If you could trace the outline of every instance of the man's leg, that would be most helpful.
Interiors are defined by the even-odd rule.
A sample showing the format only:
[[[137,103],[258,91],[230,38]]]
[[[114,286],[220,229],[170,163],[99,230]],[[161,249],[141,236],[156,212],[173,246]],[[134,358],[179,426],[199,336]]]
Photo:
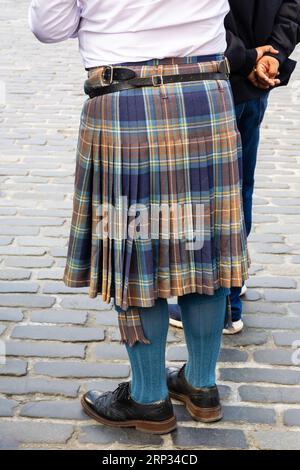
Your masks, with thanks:
[[[220,288],[214,295],[187,294],[177,299],[182,311],[182,318],[188,353],[188,362],[180,369],[175,367],[167,368],[168,386],[171,397],[183,402],[191,416],[195,419],[202,422],[214,422],[222,419],[222,411],[218,389],[216,385],[216,366],[219,355],[225,314],[226,297],[229,293],[229,289]]]
[[[188,294],[178,298],[178,302],[181,308],[184,331],[188,352],[188,360],[185,369],[185,376],[190,385],[197,388],[202,387],[213,387],[216,382],[216,366],[219,354],[225,314],[226,296],[228,293],[228,289],[221,288],[213,295],[201,295],[196,293]]]
[[[165,356],[167,337],[169,322],[168,305],[166,299],[158,298],[153,307],[145,308],[140,308],[141,319],[144,333],[151,343],[147,344],[138,343],[131,347],[126,345],[131,367],[132,376],[131,387],[131,395],[132,399],[139,403],[147,404],[167,399],[168,393],[165,370]]]
[[[236,106],[237,125],[241,135],[242,143],[242,161],[240,166],[242,174],[242,186],[243,206],[245,221],[247,236],[250,234],[252,226],[252,219],[253,197],[255,178],[255,173],[260,135],[260,127],[267,107],[268,99],[268,95],[265,95],[260,98],[242,103]],[[242,302],[240,296],[241,292],[241,288],[232,288],[230,297],[231,305],[232,321],[236,322],[242,319]]]
[[[260,135],[260,128],[267,107],[268,99],[268,95],[265,95],[260,98],[243,103],[243,110],[240,114],[240,109],[241,105],[237,105],[237,124],[241,135],[242,143],[242,162],[243,202],[244,213],[247,235],[249,236],[252,226],[252,217],[253,197],[255,178],[255,173]]]
[[[113,391],[102,393],[96,390],[91,390],[83,395],[81,401],[84,411],[91,417],[102,424],[118,427],[133,427],[140,431],[148,432],[156,434],[163,434],[168,433],[176,429],[176,419],[172,403],[169,396],[165,364],[165,353],[169,321],[167,299],[158,298],[153,307],[140,308],[140,312],[143,330],[151,344],[137,343],[132,347],[126,346],[131,366],[132,374],[132,382],[123,382]],[[116,306],[116,310],[120,313],[120,308]]]

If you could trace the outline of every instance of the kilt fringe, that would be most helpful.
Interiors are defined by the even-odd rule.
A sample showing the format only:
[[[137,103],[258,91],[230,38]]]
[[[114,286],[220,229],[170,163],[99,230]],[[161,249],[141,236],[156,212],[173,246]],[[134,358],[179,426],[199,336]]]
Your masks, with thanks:
[[[118,314],[119,327],[121,336],[121,344],[127,344],[131,347],[140,342],[146,344],[150,344],[150,342],[145,336],[142,325],[141,321],[139,308],[132,307],[125,311],[119,311]]]

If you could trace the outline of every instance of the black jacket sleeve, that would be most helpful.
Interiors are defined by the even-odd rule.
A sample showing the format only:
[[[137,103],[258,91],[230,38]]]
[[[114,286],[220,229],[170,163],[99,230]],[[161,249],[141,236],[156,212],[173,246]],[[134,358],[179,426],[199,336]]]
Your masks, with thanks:
[[[243,75],[248,76],[255,65],[257,57],[257,53],[255,48],[251,49],[247,49],[242,39],[238,35],[237,28],[233,14],[230,12],[225,19],[225,23],[227,43],[227,49],[225,54],[229,61],[232,72],[238,72]]]
[[[271,35],[266,44],[272,45],[275,49],[279,50],[279,54],[274,55],[272,54],[268,54],[278,59],[281,65],[283,64],[293,51],[300,40],[299,36],[300,20],[300,0],[287,0],[283,2],[281,7],[277,14],[273,30]]]

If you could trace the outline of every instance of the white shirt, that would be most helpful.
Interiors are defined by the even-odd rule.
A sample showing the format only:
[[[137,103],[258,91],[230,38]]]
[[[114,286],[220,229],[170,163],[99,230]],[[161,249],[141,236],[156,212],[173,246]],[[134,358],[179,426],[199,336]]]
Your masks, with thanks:
[[[115,63],[144,61],[155,58],[178,57],[223,53],[226,48],[226,38],[224,24],[224,18],[229,10],[228,0],[32,0],[29,12],[29,21],[31,29],[39,40],[46,43],[59,42],[72,37],[78,37],[80,50],[86,68]]]

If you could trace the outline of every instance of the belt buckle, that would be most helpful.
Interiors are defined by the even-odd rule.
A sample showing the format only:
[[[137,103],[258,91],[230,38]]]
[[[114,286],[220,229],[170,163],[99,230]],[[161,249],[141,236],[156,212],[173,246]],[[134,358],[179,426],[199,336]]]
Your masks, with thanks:
[[[113,82],[113,66],[109,65],[105,66],[104,67],[101,74],[101,82],[102,86],[108,86],[112,84]],[[107,72],[108,70],[109,72],[109,79],[106,78],[105,75]]]
[[[163,76],[161,75],[154,75],[150,78],[152,78],[152,83],[154,87],[159,87],[163,85],[164,85],[164,83]]]

